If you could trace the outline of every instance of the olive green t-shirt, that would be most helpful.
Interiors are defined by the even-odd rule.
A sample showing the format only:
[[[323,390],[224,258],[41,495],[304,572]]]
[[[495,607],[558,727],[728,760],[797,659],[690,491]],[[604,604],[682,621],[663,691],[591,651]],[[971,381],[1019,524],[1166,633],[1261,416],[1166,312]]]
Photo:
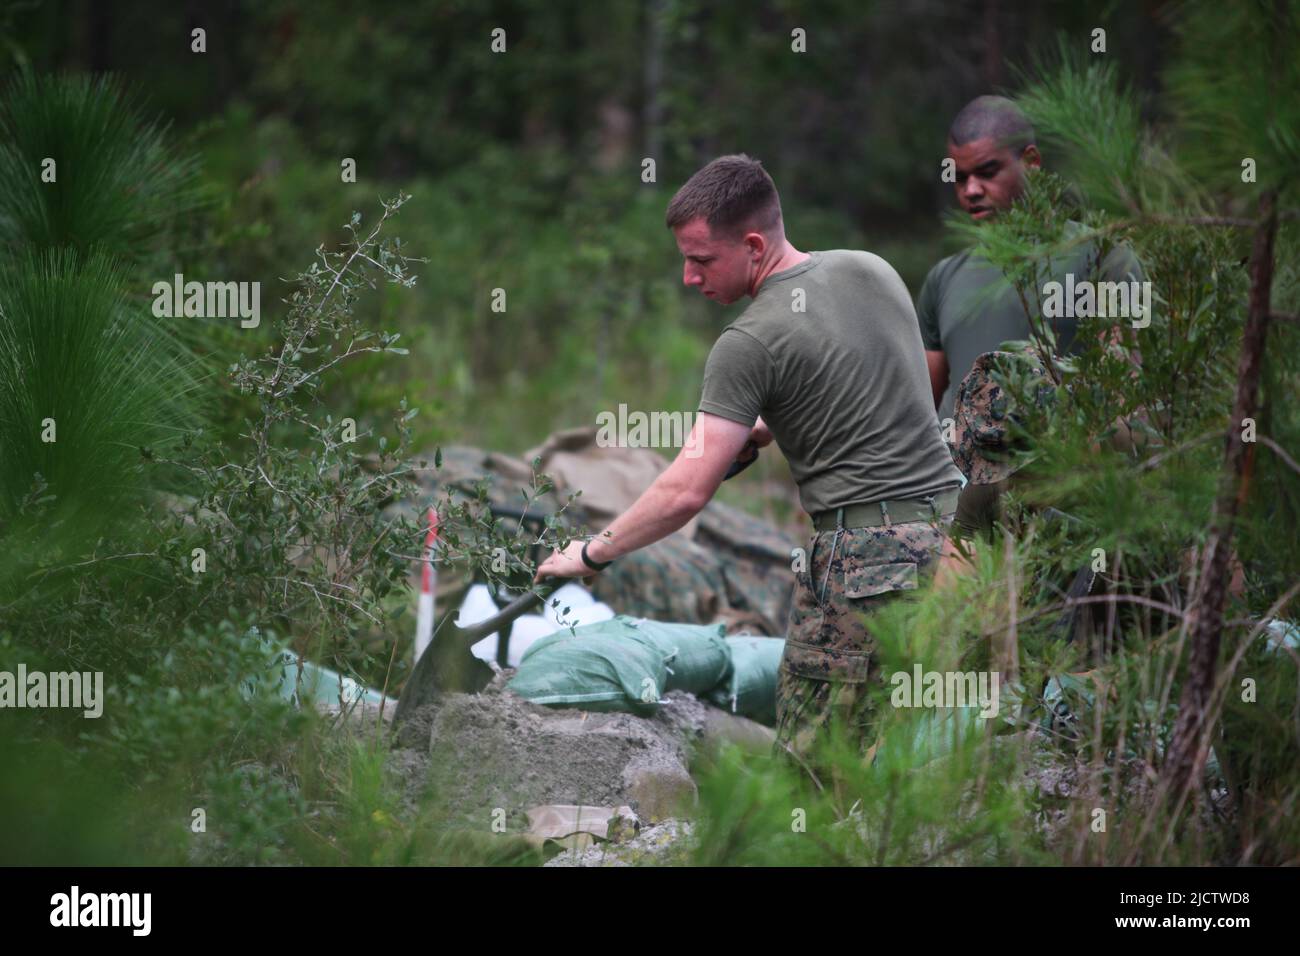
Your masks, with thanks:
[[[938,410],[939,420],[953,417],[957,389],[979,355],[999,348],[1003,342],[1031,338],[1030,324],[1019,295],[997,267],[967,250],[944,259],[931,269],[920,290],[916,308],[925,350],[944,352],[949,368],[949,381]],[[1073,273],[1075,280],[1110,281],[1144,281],[1142,269],[1130,247],[1117,244],[1099,264],[1096,243],[1087,243],[1052,265],[1052,280],[1064,283],[1065,274]],[[1065,355],[1073,350],[1079,320],[1071,315],[1046,320],[1054,330],[1059,351]],[[1029,298],[1030,308],[1039,309],[1042,292]]]
[[[810,253],[809,260],[765,279],[743,314],[722,332],[707,360],[699,410],[749,426],[761,415],[789,463],[804,509],[811,514],[856,503],[924,497],[961,484],[935,418],[924,354],[910,295],[896,271],[882,258],[863,251],[835,250]]]

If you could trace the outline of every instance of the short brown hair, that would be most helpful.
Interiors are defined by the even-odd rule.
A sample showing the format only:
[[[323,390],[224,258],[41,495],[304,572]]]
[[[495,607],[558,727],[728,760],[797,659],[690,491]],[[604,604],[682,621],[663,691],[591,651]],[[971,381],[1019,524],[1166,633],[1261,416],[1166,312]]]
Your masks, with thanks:
[[[668,205],[666,215],[666,226],[674,229],[700,217],[704,218],[711,231],[732,234],[753,230],[767,234],[780,225],[782,219],[779,196],[773,181],[760,162],[743,153],[716,158],[698,171],[680,188]]]

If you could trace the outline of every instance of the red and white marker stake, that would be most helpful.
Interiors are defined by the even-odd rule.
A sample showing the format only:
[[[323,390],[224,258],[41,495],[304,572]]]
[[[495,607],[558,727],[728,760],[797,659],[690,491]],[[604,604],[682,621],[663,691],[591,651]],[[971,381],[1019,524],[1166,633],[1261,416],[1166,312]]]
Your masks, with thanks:
[[[417,627],[415,638],[415,660],[418,661],[431,642],[435,612],[434,595],[436,588],[436,569],[432,560],[438,531],[438,514],[432,506],[428,510],[428,528],[422,562],[422,580],[418,606]]]

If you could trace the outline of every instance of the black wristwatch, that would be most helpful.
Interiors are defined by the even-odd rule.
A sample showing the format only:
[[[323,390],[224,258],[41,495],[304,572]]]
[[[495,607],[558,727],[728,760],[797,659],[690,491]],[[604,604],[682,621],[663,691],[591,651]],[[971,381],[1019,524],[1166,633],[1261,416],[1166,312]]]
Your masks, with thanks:
[[[613,561],[601,562],[597,562],[590,558],[587,552],[590,541],[584,543],[581,552],[581,558],[584,564],[589,568],[595,571],[601,571],[610,566]]]

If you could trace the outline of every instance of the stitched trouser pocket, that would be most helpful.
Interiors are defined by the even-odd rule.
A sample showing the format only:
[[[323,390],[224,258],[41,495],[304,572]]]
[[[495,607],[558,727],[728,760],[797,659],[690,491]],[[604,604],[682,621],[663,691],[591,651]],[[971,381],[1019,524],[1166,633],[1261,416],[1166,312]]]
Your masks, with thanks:
[[[807,573],[798,578],[782,667],[798,676],[854,682],[865,681],[871,673],[876,645],[870,629],[870,615],[888,602],[920,586],[942,546],[944,531],[923,522],[908,522],[885,528],[869,528],[824,532],[815,536],[808,552]]]

